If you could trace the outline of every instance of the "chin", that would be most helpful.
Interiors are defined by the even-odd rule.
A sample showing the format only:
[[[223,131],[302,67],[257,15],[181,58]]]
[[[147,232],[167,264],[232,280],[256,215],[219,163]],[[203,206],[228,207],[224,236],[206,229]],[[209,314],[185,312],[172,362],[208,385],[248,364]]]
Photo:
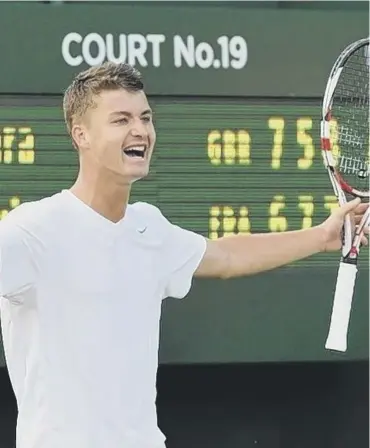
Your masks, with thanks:
[[[133,170],[129,173],[125,173],[124,176],[129,179],[129,183],[133,183],[144,178],[148,176],[149,172],[149,169],[141,169],[139,170]]]

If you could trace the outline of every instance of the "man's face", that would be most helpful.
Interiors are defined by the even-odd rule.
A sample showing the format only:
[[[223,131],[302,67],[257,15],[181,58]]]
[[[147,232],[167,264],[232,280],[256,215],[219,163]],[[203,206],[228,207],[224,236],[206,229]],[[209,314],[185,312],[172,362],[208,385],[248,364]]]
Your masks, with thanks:
[[[148,175],[150,161],[156,138],[152,117],[152,112],[149,106],[145,93],[141,91],[135,92],[129,92],[123,89],[103,91],[93,100],[97,106],[88,110],[82,122],[74,127],[73,136],[79,148],[82,157],[90,162],[100,171],[110,172],[119,176],[121,181],[129,184]]]

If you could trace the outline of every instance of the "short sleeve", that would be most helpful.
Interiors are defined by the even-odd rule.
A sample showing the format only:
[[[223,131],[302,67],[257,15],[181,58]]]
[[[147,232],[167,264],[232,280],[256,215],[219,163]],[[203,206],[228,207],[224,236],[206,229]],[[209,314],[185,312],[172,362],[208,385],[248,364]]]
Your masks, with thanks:
[[[151,238],[158,250],[156,264],[160,278],[162,290],[162,298],[171,297],[181,299],[187,295],[191,287],[194,274],[203,258],[207,245],[207,239],[201,235],[185,229],[171,223],[161,212],[158,208],[150,204],[142,202],[136,202],[131,209],[135,213],[136,217],[135,222],[142,227],[147,227],[148,231],[145,234],[149,241]]]
[[[35,268],[32,259],[30,250],[27,243],[27,235],[23,230],[13,223],[6,220],[0,221],[0,297],[8,298],[10,299],[20,295],[21,292],[32,286],[35,280]]]
[[[186,230],[167,221],[167,235],[165,240],[164,251],[165,280],[165,297],[182,298],[187,295],[191,287],[194,274],[202,259],[206,250],[206,239],[202,236],[191,231]]]

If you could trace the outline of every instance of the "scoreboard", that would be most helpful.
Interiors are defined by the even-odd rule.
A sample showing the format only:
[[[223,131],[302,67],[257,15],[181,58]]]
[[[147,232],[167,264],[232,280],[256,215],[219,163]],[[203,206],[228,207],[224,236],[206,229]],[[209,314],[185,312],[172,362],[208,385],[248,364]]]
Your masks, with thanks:
[[[238,233],[275,232],[307,228],[322,222],[337,203],[321,159],[319,140],[320,107],[318,101],[289,101],[209,98],[178,99],[177,98],[150,98],[157,130],[157,141],[151,171],[148,178],[134,185],[132,199],[147,201],[157,205],[171,221],[213,239]],[[45,99],[31,98],[1,100],[0,108],[0,219],[22,202],[36,200],[69,187],[77,175],[78,161],[76,152],[72,147],[64,124],[60,98]],[[328,262],[337,265],[337,255],[325,254],[297,263],[302,266],[328,266]],[[332,129],[335,136],[335,122]]]
[[[149,176],[133,185],[132,201],[145,201],[156,205],[171,222],[214,239],[238,233],[277,232],[307,228],[321,223],[338,204],[322,162],[319,142],[320,100],[230,98],[214,97],[152,97],[148,99],[154,111],[157,140]],[[168,301],[163,311],[160,359],[162,363],[190,363],[337,360],[339,356],[324,349],[339,258],[339,253],[326,253],[315,256],[274,271],[255,276],[227,281],[196,281],[188,298],[178,305],[178,301]],[[0,98],[0,219],[23,202],[37,200],[71,186],[78,173],[78,156],[71,143],[64,123],[60,97],[24,96]],[[345,359],[368,359],[368,248],[361,252],[360,273],[356,287],[349,346]],[[332,122],[332,131],[335,138],[336,123]],[[196,335],[202,333],[201,344]]]
[[[348,6],[337,3],[258,2],[178,3],[113,2],[110,6],[99,2],[70,2],[57,6],[34,2],[0,2],[0,50],[3,72],[0,82],[0,220],[22,203],[41,199],[71,186],[78,174],[78,156],[70,141],[63,119],[61,95],[77,73],[104,60],[134,63],[142,73],[154,116],[157,138],[149,176],[133,185],[131,201],[145,201],[158,206],[169,221],[213,239],[239,233],[279,232],[308,228],[322,222],[338,204],[322,162],[319,139],[320,105],[328,74],[340,50],[368,33],[368,6],[358,2]],[[320,254],[274,271],[232,280],[196,280],[185,301],[169,300],[164,304],[161,325],[160,363],[210,363],[320,361],[368,359],[369,251],[364,247],[361,257],[352,313],[348,352],[342,355],[330,353],[323,347],[327,334],[340,253]],[[335,149],[336,122],[331,122]],[[4,364],[0,346],[0,367]]]

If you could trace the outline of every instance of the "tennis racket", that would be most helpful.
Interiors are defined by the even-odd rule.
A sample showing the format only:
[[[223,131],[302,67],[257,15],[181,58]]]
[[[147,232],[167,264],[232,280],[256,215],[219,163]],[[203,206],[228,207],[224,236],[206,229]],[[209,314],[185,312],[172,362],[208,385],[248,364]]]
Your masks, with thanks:
[[[353,43],[343,50],[333,66],[328,79],[324,95],[322,107],[321,134],[321,144],[323,160],[333,187],[336,196],[340,205],[345,204],[348,200],[358,197],[367,202],[369,198],[369,59],[369,38],[364,38]],[[329,331],[325,345],[326,349],[344,352],[347,350],[347,337],[357,272],[357,266],[361,240],[365,226],[369,225],[369,207],[360,224],[356,227],[349,216],[346,217],[343,229],[342,254],[337,277]]]

